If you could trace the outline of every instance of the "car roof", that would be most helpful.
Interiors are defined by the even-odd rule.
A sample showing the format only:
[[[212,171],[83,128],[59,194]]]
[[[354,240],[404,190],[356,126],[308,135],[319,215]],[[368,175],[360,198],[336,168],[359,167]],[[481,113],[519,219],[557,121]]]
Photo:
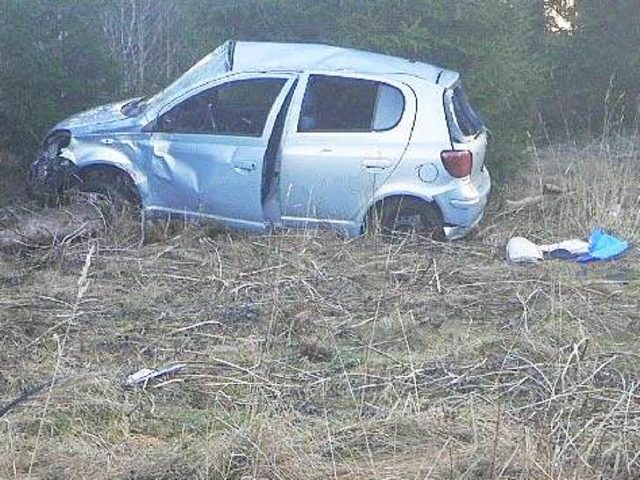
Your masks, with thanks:
[[[405,74],[419,77],[430,82],[448,87],[456,83],[459,77],[459,73],[429,64],[393,56],[374,53],[353,49],[318,44],[255,42],[238,41],[229,43],[229,51],[232,55],[231,70],[238,73],[256,71],[296,71],[315,70],[356,72],[366,74]]]
[[[379,75],[403,75],[417,77],[427,82],[445,89],[455,86],[459,79],[459,73],[432,65],[392,56],[351,49],[317,44],[228,41],[201,60],[170,85],[149,99],[149,105],[164,105],[188,91],[231,74],[257,72],[301,72],[305,71],[344,72]]]

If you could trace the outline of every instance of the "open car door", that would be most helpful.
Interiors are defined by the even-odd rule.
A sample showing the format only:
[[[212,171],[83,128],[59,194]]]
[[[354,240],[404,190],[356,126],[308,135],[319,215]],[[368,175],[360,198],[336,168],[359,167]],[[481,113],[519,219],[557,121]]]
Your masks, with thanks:
[[[157,121],[152,137],[151,176],[154,186],[149,209],[212,218],[233,227],[257,229],[265,228],[263,201],[265,156],[276,120],[295,81],[295,76],[286,74],[245,74],[226,78],[221,82],[188,94],[166,108]]]

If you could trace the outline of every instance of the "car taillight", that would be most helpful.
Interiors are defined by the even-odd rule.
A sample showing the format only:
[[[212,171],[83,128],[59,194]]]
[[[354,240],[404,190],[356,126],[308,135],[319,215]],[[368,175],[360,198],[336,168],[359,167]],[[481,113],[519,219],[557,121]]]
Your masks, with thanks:
[[[455,178],[463,178],[471,175],[473,162],[473,155],[471,151],[456,151],[452,150],[450,151],[443,151],[441,154],[441,158],[444,166],[448,173]]]

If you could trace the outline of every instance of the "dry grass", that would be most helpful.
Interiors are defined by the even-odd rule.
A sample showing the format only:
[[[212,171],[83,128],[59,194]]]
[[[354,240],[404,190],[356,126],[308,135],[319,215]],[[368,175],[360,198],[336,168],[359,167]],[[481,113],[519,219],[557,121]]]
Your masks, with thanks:
[[[584,235],[594,226],[606,226],[634,241],[640,239],[636,151],[628,146],[599,150],[566,148],[536,152],[532,170],[510,186],[504,196],[518,198],[539,192],[542,182],[562,183],[570,193],[521,210],[507,211],[497,201],[477,236],[469,241],[445,245],[410,236],[391,243],[376,236],[349,241],[329,233],[307,234],[298,231],[259,238],[190,228],[139,248],[134,225],[123,225],[99,238],[7,253],[0,255],[0,408],[34,385],[44,387],[0,417],[0,478],[244,479],[399,478],[637,478],[640,474],[640,350],[636,332],[639,325],[640,257],[635,251],[616,263],[583,267],[557,260],[530,267],[511,266],[502,261],[504,240],[515,234],[546,242]],[[142,367],[187,363],[184,373],[138,390],[125,387],[125,378]]]

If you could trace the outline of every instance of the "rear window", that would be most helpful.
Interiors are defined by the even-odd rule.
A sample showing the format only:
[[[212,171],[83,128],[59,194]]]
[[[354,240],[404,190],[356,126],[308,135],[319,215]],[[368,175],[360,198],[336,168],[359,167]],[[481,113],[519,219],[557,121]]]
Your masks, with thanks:
[[[448,121],[452,136],[455,141],[464,142],[470,137],[474,137],[483,130],[484,126],[482,121],[471,105],[467,96],[461,86],[458,86],[446,93],[445,102]]]

